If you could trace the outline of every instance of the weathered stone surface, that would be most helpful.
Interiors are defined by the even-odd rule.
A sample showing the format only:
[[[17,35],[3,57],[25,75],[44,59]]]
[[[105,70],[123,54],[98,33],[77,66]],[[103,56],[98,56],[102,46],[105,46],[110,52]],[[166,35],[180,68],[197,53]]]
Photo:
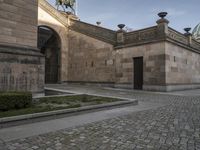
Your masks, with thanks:
[[[18,45],[23,46],[37,47],[37,10],[38,12],[37,0],[32,0],[31,2],[27,1],[19,0],[8,0],[10,1],[2,0],[4,1],[0,1],[0,27],[1,25],[0,34],[0,43],[9,44],[14,44]]]
[[[200,84],[200,69],[199,71],[200,65],[200,55],[194,52],[189,51],[186,49],[178,46],[174,44],[166,43],[166,54],[171,58],[167,60],[166,61],[166,84]]]
[[[42,55],[41,56],[37,56],[24,54],[25,55],[14,53],[16,54],[2,53],[0,51],[0,91],[26,91],[39,92],[43,92],[44,84],[44,59]]]
[[[37,48],[37,28],[38,18],[37,20],[38,12],[38,1],[36,0],[27,1],[21,0],[0,0],[0,27],[1,25],[0,32],[0,91],[31,91],[35,93],[39,92],[43,92],[44,84],[44,59],[42,55]]]
[[[95,39],[79,33],[70,30],[69,35],[69,64],[70,62],[69,69],[69,81],[76,81],[95,82],[114,82],[115,80],[115,56],[112,45]]]
[[[144,60],[144,67],[143,65],[144,71],[143,69],[144,75],[144,84],[153,85],[165,84],[165,70],[163,69],[165,66],[165,59],[164,61],[165,55],[165,46],[164,41],[163,43],[153,44],[143,45],[135,47],[126,48],[120,49],[117,50],[116,57],[117,62],[116,63],[116,73],[119,74],[124,74],[120,77],[116,77],[116,83],[127,83],[131,84],[134,82],[133,79],[134,74],[133,69],[133,58],[136,57],[140,57],[142,56]]]

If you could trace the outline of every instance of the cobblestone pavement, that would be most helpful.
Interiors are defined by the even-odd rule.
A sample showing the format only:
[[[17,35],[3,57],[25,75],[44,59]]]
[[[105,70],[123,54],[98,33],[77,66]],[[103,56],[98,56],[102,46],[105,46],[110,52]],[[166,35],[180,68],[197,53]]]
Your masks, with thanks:
[[[0,141],[0,149],[3,150],[144,150],[200,150],[200,96],[181,96],[157,94],[139,94],[134,97],[142,101],[151,101],[155,103],[165,103],[165,105],[159,108],[132,113],[127,115],[97,122],[86,125],[58,131],[46,134],[8,142]]]

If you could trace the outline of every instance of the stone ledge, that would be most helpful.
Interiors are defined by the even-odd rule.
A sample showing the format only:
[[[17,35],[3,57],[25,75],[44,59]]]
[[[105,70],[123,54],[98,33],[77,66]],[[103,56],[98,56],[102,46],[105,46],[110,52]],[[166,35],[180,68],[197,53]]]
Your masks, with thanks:
[[[167,40],[165,40],[165,41],[176,45],[186,49],[193,52],[200,54],[200,49],[197,49],[186,44],[184,44],[175,40],[171,38],[167,38]]]
[[[132,47],[146,45],[148,44],[159,43],[167,41],[163,38],[159,38],[161,39],[158,39],[146,41],[135,42],[134,44],[134,42],[129,44],[125,44],[114,46],[115,51],[116,50],[120,50],[124,48],[127,48]]]
[[[179,84],[175,85],[171,84],[172,85],[144,85],[143,88],[144,90],[151,91],[158,91],[163,92],[178,91],[185,90],[196,89],[200,88],[200,84]]]
[[[122,100],[122,101],[110,103],[108,104],[104,104],[89,106],[84,106],[86,107],[68,109],[54,111],[46,112],[31,114],[16,116],[10,117],[0,118],[0,129],[3,128],[7,127],[7,124],[9,124],[9,126],[12,126],[16,123],[14,122],[18,122],[19,125],[21,120],[22,124],[26,123],[24,121],[29,121],[36,119],[40,119],[39,121],[42,121],[42,118],[53,117],[60,115],[74,115],[78,113],[88,112],[104,110],[104,109],[121,107],[129,105],[137,105],[138,103],[138,101],[133,99],[129,99],[117,97],[104,96],[98,95],[92,95],[95,96],[108,97],[113,98],[117,98]],[[49,120],[48,118],[47,120]],[[39,120],[35,120],[37,121]]]
[[[133,89],[133,82],[132,84],[130,83],[116,83],[114,87],[116,88],[129,89]]]
[[[63,81],[62,83],[76,84],[83,85],[92,85],[99,86],[110,87],[114,87],[115,82],[101,82],[95,81],[97,82],[93,81],[87,81],[89,82],[85,81]]]
[[[22,55],[31,56],[44,57],[44,55],[40,53],[39,49],[31,47],[24,47],[9,45],[1,44],[0,42],[0,53],[5,53],[9,54]]]

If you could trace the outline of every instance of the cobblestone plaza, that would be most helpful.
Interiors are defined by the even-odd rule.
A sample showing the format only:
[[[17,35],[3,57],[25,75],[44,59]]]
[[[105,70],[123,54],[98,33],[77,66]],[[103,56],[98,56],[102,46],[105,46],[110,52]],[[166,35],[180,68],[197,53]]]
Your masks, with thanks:
[[[147,28],[131,31],[126,29],[126,24],[116,24],[116,30],[104,28],[98,20],[94,25],[81,20],[72,12],[61,11],[57,9],[46,0],[0,0],[0,95],[9,92],[22,92],[30,94],[30,114],[11,117],[0,116],[0,150],[200,150],[200,23],[191,32],[191,28],[184,28],[184,34],[172,28],[170,12],[159,12],[154,14],[154,25]],[[82,96],[84,101],[88,102],[86,94],[98,97],[108,97],[116,99],[127,104],[122,106],[115,103],[115,107],[107,107],[114,103],[94,105],[95,109],[88,109],[82,102],[69,108],[65,103],[55,104],[57,107],[51,111],[33,114],[32,108],[39,109],[42,104],[37,107],[33,106],[36,97],[43,97],[48,89],[58,92]],[[22,111],[14,103],[11,111]],[[56,1],[66,7],[73,5],[64,5],[62,0]],[[10,101],[6,100],[5,105],[9,105]],[[58,110],[61,105],[66,109]],[[0,113],[9,111],[4,108]],[[60,112],[59,116],[54,112]],[[78,99],[74,98],[72,103]],[[71,113],[70,109],[76,111]],[[52,107],[48,102],[47,106]],[[83,110],[78,112],[79,108]],[[31,119],[26,116],[30,115]],[[124,16],[116,16],[119,18]]]
[[[104,120],[83,125],[79,125],[71,128],[63,129],[57,131],[20,139],[5,142],[5,144],[1,138],[0,150],[79,150],[143,150],[193,150],[200,150],[200,94],[199,90],[190,91],[165,94],[161,93],[134,92],[128,91],[118,91],[110,89],[76,87],[76,86],[71,89],[78,91],[86,91],[92,94],[101,94],[131,98],[139,100],[139,105],[130,109],[136,109],[141,105],[146,103],[148,107],[144,110],[139,110]],[[153,108],[149,106],[151,104],[155,105],[159,104],[161,106]],[[66,89],[62,87],[59,89]],[[124,109],[129,109],[128,107]],[[1,129],[0,134],[2,134]]]

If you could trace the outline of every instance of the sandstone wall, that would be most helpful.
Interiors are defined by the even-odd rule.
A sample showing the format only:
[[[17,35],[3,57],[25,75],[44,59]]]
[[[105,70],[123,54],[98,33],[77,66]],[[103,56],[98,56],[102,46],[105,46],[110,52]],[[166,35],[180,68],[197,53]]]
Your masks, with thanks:
[[[37,0],[0,0],[0,44],[10,44],[24,46],[36,47],[37,45],[37,13],[38,9]]]
[[[37,48],[37,24],[38,20],[37,17],[38,7],[37,0],[0,0],[0,91],[31,91],[35,93],[43,92],[44,88],[44,58]]]
[[[0,53],[0,91],[31,91],[35,93],[36,92],[43,92],[44,84],[43,75],[44,77],[44,61],[43,57],[32,54],[23,55],[10,53],[5,53]],[[6,48],[6,51],[8,52],[8,48]],[[3,49],[1,48],[0,48],[1,51]]]
[[[175,44],[167,43],[166,44],[166,84],[169,85],[180,85],[185,86],[186,89],[188,84],[189,85],[194,86],[199,84],[200,86],[200,54],[193,52],[192,51],[176,45]]]
[[[140,46],[136,46],[127,48],[124,48],[116,50],[116,84],[118,84],[121,86],[125,85],[130,88],[133,88],[134,78],[133,58],[136,57],[143,57],[143,66],[144,84],[143,88],[148,85],[164,85],[165,83],[165,46],[164,42],[160,42],[160,43],[149,44],[145,44]]]
[[[68,40],[69,46],[69,68],[68,81],[76,81],[87,82],[110,83],[115,82],[115,52],[112,45],[105,42],[100,41],[90,37],[74,31],[69,31],[69,42]]]

